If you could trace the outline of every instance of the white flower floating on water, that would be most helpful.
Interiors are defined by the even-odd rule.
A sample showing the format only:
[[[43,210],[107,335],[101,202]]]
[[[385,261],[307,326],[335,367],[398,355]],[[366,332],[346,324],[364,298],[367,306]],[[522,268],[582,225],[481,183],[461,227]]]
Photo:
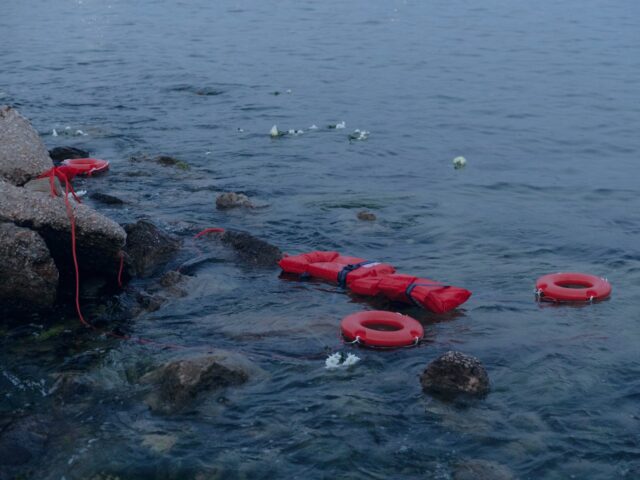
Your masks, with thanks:
[[[336,352],[336,353],[329,355],[325,362],[325,369],[331,370],[341,368],[347,368],[358,363],[361,359],[357,356],[350,353],[346,355],[340,352]]]
[[[356,129],[353,133],[349,135],[349,140],[366,140],[371,132],[364,130]]]
[[[452,163],[455,169],[460,169],[465,167],[467,162],[465,158],[461,156],[454,158]]]

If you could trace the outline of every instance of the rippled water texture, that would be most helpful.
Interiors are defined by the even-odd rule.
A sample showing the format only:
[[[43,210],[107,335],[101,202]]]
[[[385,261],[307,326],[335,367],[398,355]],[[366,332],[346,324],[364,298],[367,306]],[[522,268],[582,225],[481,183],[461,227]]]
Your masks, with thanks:
[[[30,461],[23,474],[35,478],[180,478],[451,478],[454,463],[474,457],[505,464],[521,478],[639,478],[640,468],[638,309],[640,208],[638,174],[640,94],[640,3],[628,0],[456,1],[319,2],[102,0],[5,2],[0,9],[0,103],[14,104],[34,123],[49,147],[73,144],[113,163],[109,175],[78,181],[75,188],[110,192],[130,202],[126,207],[99,208],[122,223],[145,215],[179,235],[211,225],[246,230],[292,253],[324,248],[392,263],[400,270],[466,287],[475,293],[455,314],[439,316],[409,308],[400,309],[424,323],[427,340],[418,348],[376,353],[340,344],[338,322],[344,315],[375,306],[322,283],[284,281],[275,270],[250,268],[226,259],[201,267],[188,285],[189,295],[124,325],[136,335],[189,345],[211,345],[244,352],[265,371],[265,377],[246,386],[211,394],[181,416],[153,416],[144,404],[130,375],[171,358],[171,352],[100,338],[81,329],[72,314],[2,326],[0,357],[0,414],[8,419],[19,411],[52,415],[57,425],[43,455]],[[459,405],[422,395],[417,376],[431,359],[451,348],[478,356],[488,368],[494,390],[485,400]],[[615,287],[610,301],[582,307],[548,307],[534,302],[534,279],[553,271],[583,271],[607,277]],[[53,373],[78,368],[101,384],[100,394],[59,406],[47,394]],[[216,211],[214,202],[217,192],[242,191],[265,207],[249,211]],[[333,351],[356,352],[363,360],[349,371],[325,371],[324,358]],[[142,155],[174,155],[191,165],[188,171],[130,159]],[[267,133],[275,123],[281,130],[304,129],[303,135],[271,139]],[[367,140],[350,142],[347,135],[357,128],[372,132]],[[360,222],[355,214],[364,207],[377,215],[377,222]],[[468,167],[454,171],[451,160],[462,154]],[[325,128],[344,119],[345,130]]]

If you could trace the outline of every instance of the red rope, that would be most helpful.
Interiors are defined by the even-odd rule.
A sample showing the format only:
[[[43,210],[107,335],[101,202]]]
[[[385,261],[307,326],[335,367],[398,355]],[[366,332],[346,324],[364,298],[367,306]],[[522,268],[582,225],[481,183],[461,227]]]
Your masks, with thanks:
[[[41,175],[37,178],[42,178],[49,177],[52,196],[57,196],[54,183],[54,176],[65,182],[65,204],[67,213],[71,226],[71,239],[72,255],[75,273],[75,306],[80,322],[86,327],[110,337],[122,340],[134,341],[141,344],[149,344],[169,348],[176,349],[187,348],[183,346],[163,343],[138,337],[134,337],[127,335],[120,335],[113,332],[103,331],[86,321],[82,313],[80,305],[80,281],[79,264],[77,256],[76,241],[76,229],[75,216],[69,200],[69,193],[71,193],[75,200],[81,204],[80,200],[76,195],[70,182],[79,172],[71,167],[62,166],[60,167],[54,167]],[[118,276],[118,285],[122,286],[121,278],[124,261],[124,254],[120,251],[120,266]]]
[[[194,238],[198,238],[207,234],[212,233],[224,233],[226,229],[217,227],[213,227],[211,228],[207,228],[198,233],[194,236]]]

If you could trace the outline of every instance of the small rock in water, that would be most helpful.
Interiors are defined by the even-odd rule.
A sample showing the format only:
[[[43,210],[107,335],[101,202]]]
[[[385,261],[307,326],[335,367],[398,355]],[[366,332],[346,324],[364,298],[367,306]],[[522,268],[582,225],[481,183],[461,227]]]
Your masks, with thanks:
[[[346,354],[339,352],[330,355],[325,361],[325,369],[331,370],[341,368],[347,368],[356,364],[360,361],[359,357],[355,355],[350,353],[345,355]]]
[[[155,159],[157,163],[164,166],[174,166],[180,169],[185,170],[189,170],[189,165],[183,161],[170,156],[159,156]]]
[[[465,167],[467,163],[466,159],[461,156],[457,156],[459,157],[454,158],[452,162],[455,169],[460,169]]]
[[[129,224],[124,227],[127,234],[125,250],[130,260],[127,262],[132,274],[143,277],[150,275],[170,259],[178,250],[180,246],[180,241],[157,227],[151,222],[144,220],[140,220],[134,224]]]
[[[369,131],[356,129],[353,133],[349,135],[349,140],[354,140],[358,141],[367,139],[370,133]]]
[[[459,462],[454,466],[453,475],[453,480],[513,480],[516,478],[509,468],[503,465],[490,461],[479,459],[471,459]]]
[[[101,203],[109,205],[121,205],[125,203],[123,200],[114,196],[107,194],[99,192],[92,192],[89,196],[89,198]]]
[[[420,381],[424,392],[432,392],[445,395],[451,395],[464,394],[480,396],[486,395],[490,388],[488,375],[483,365],[477,358],[455,351],[448,351],[430,363],[421,376]]]
[[[60,162],[64,160],[68,159],[87,158],[91,154],[87,151],[72,147],[63,146],[61,147],[56,147],[49,151],[49,155],[54,162]]]
[[[250,200],[247,196],[241,193],[231,192],[226,192],[217,196],[216,201],[216,208],[221,210],[241,207],[250,208],[254,208],[254,206]]]
[[[364,210],[357,213],[357,217],[359,220],[368,221],[374,221],[376,220],[376,216],[374,213],[367,211]]]
[[[242,260],[247,263],[258,266],[271,267],[275,267],[283,255],[279,248],[265,241],[255,237],[246,232],[232,231],[227,230],[221,237],[222,243],[234,249]]]

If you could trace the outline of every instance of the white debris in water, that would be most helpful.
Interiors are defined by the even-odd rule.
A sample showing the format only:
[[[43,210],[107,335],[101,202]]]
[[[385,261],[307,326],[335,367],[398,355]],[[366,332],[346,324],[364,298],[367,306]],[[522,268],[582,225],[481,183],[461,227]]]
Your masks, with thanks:
[[[365,130],[355,129],[353,133],[349,135],[349,139],[352,140],[366,140],[371,132]]]
[[[239,127],[238,126],[237,131],[241,133],[244,132],[244,129]]]
[[[331,370],[341,368],[346,368],[356,364],[360,361],[359,357],[355,355],[350,353],[345,356],[343,353],[337,352],[328,356],[325,362],[325,369]]]
[[[273,125],[269,133],[270,133],[270,136],[275,138],[279,136],[279,132],[277,126],[278,125]]]
[[[314,124],[310,126],[309,129],[310,130],[316,130],[319,128]]]
[[[292,90],[291,89],[287,89],[286,92],[287,94],[291,94],[292,92]]]
[[[86,190],[79,190],[75,192],[75,196],[79,198],[84,196],[88,193],[87,192]],[[67,194],[67,198],[72,199],[74,198],[72,191]]]
[[[213,152],[210,151],[207,151],[206,150],[205,155],[209,155]]]
[[[289,131],[288,129],[288,134],[291,135],[301,135],[305,132],[302,130],[290,129]]]
[[[460,169],[465,167],[467,162],[465,158],[461,156],[454,158],[452,163],[455,169]]]
[[[83,136],[88,136],[88,134],[83,131],[79,129],[75,131],[76,135]]]
[[[346,128],[346,123],[344,120],[336,124],[335,128],[338,129],[342,129]]]
[[[54,137],[57,137],[58,135],[58,134],[55,128],[52,130],[52,134],[50,134]]]

